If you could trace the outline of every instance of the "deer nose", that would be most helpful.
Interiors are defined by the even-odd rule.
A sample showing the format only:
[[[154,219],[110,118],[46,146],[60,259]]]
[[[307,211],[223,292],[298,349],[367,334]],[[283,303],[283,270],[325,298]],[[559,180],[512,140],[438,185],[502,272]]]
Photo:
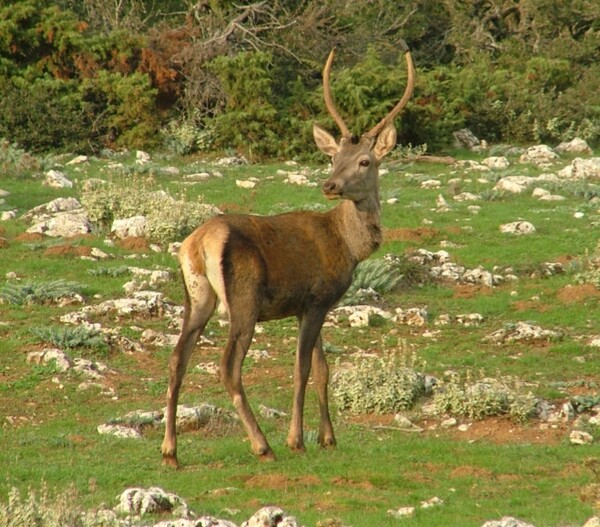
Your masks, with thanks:
[[[327,195],[338,195],[341,193],[341,189],[342,185],[337,181],[329,179],[322,186],[322,188],[323,192]]]

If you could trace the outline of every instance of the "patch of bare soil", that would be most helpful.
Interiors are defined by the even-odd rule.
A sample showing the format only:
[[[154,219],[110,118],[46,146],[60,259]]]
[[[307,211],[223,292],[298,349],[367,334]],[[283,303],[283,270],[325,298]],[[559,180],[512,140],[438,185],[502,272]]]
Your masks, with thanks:
[[[1,236],[1,232],[0,234],[0,249],[7,248],[9,245],[8,240],[5,238]]]
[[[429,227],[419,227],[414,229],[406,228],[384,229],[384,239],[388,241],[402,241],[419,242],[425,240],[430,240],[440,235],[440,231],[437,229]]]
[[[579,285],[568,285],[559,290],[557,294],[558,300],[564,303],[577,303],[592,298],[600,298],[600,290],[596,288],[593,284],[583,284]]]
[[[456,438],[468,441],[472,441],[483,440],[498,444],[518,443],[527,444],[545,444],[552,445],[559,444],[568,434],[570,430],[567,426],[561,423],[551,426],[540,427],[540,422],[535,422],[522,424],[513,422],[509,419],[500,417],[494,417],[478,421],[474,421],[468,430],[464,432],[454,429],[450,430],[450,434]]]
[[[549,311],[552,307],[550,305],[539,302],[541,301],[529,300],[521,300],[510,303],[515,311],[532,311],[534,310],[541,313]]]
[[[45,238],[43,234],[39,233],[30,233],[24,232],[15,237],[15,240],[19,242],[29,243],[30,242],[39,242],[43,240]]]
[[[321,483],[320,479],[316,476],[289,477],[282,474],[263,474],[249,477],[244,482],[245,487],[250,488],[257,488],[277,490],[298,487],[307,487],[317,485]]]
[[[44,252],[44,256],[57,256],[66,257],[71,256],[75,257],[86,256],[90,256],[92,248],[88,246],[77,246],[66,244],[62,244],[46,249]]]
[[[467,299],[472,298],[479,296],[488,296],[493,294],[492,288],[479,284],[457,284],[452,287],[454,297],[457,298]]]
[[[127,237],[117,242],[118,246],[124,249],[139,252],[145,252],[149,250],[149,244],[147,240],[143,237]]]
[[[374,486],[371,482],[367,480],[359,481],[349,479],[337,476],[339,477],[334,477],[331,481],[332,484],[341,486],[345,487],[356,488],[366,490],[373,490]]]

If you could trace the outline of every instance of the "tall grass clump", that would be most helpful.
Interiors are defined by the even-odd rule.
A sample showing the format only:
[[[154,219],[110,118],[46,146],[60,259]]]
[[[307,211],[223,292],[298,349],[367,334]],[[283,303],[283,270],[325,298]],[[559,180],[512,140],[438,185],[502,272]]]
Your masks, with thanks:
[[[50,494],[45,483],[38,492],[30,488],[26,496],[17,489],[13,487],[9,493],[7,503],[0,503],[0,527],[117,527],[130,524],[121,522],[112,511],[86,512],[76,505],[78,498],[77,491],[72,488],[55,496]]]

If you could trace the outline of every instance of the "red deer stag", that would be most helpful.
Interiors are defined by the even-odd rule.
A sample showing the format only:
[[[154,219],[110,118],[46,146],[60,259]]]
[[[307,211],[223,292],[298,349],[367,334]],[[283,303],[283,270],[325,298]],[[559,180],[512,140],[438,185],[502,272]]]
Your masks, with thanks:
[[[414,70],[409,50],[404,48],[408,71],[407,87],[401,100],[374,128],[359,138],[353,137],[333,104],[329,83],[329,76],[335,50],[330,53],[323,72],[324,99],[327,109],[343,134],[339,143],[317,123],[312,130],[318,149],[332,157],[332,173],[321,189],[328,199],[343,198],[338,206],[324,213],[301,211],[272,216],[263,216],[231,214],[216,216],[198,228],[183,242],[179,255],[185,289],[185,305],[182,332],[169,360],[170,374],[167,395],[166,428],[162,448],[163,464],[178,467],[176,444],[176,415],[179,392],[191,352],[219,302],[229,316],[229,334],[220,365],[220,376],[247,431],[253,452],[265,459],[274,458],[273,452],[255,418],[244,391],[241,376],[242,363],[250,346],[256,322],[296,316],[300,324],[295,363],[293,405],[287,444],[292,450],[304,451],[303,428],[303,410],[306,387],[311,368],[318,395],[320,414],[319,445],[332,448],[336,442],[329,414],[327,389],[329,374],[320,334],[326,315],[347,290],[357,265],[379,247],[381,239],[378,168],[383,157],[396,145],[396,133],[393,120],[408,102],[414,88]]]

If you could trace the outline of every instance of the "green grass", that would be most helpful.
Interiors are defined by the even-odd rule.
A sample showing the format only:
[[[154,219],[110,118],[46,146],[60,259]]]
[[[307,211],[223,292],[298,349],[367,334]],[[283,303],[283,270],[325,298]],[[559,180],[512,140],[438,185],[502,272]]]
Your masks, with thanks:
[[[142,440],[119,440],[97,434],[97,426],[133,410],[158,410],[164,406],[169,349],[146,346],[144,353],[128,354],[113,348],[101,357],[116,373],[107,376],[117,398],[77,389],[83,379],[75,374],[59,374],[53,367],[27,364],[26,354],[45,346],[32,337],[31,328],[57,327],[60,316],[82,306],[0,304],[0,501],[4,501],[13,485],[24,491],[45,481],[57,493],[74,483],[84,507],[115,506],[117,495],[130,486],[160,486],[186,500],[197,513],[224,517],[240,524],[264,504],[278,505],[309,527],[333,518],[353,527],[401,524],[386,511],[416,505],[416,515],[405,523],[416,526],[446,525],[472,527],[508,514],[542,527],[581,525],[594,513],[594,500],[582,499],[598,479],[589,462],[600,457],[597,446],[577,447],[568,444],[568,426],[538,441],[539,422],[500,422],[500,429],[514,428],[514,437],[479,436],[440,429],[436,419],[420,419],[425,431],[419,434],[390,430],[391,417],[351,416],[334,412],[339,449],[325,452],[316,447],[317,406],[314,391],[308,393],[306,417],[308,453],[296,456],[284,447],[289,419],[259,419],[279,459],[274,463],[262,464],[252,456],[242,428],[186,432],[179,436],[180,471],[167,470],[160,465],[161,430],[147,431]],[[558,204],[538,202],[527,193],[465,203],[452,201],[448,180],[461,177],[460,191],[489,193],[497,176],[487,175],[492,183],[477,182],[480,175],[452,167],[397,165],[381,179],[383,197],[399,196],[399,204],[382,204],[382,222],[386,230],[429,228],[431,237],[386,240],[376,257],[389,253],[403,255],[418,248],[439,251],[439,242],[446,239],[461,246],[448,250],[453,260],[467,267],[513,267],[520,280],[493,288],[458,288],[449,283],[403,284],[383,296],[383,308],[426,307],[431,319],[424,329],[383,322],[368,328],[328,327],[323,330],[330,363],[351,361],[354,351],[379,352],[402,346],[415,351],[431,375],[442,376],[446,370],[512,376],[530,382],[533,393],[558,405],[575,396],[598,397],[597,351],[584,344],[600,327],[599,294],[565,300],[565,288],[573,284],[574,270],[547,278],[531,277],[541,263],[569,257],[575,269],[598,243],[598,234],[591,224],[600,220],[598,209],[583,201],[584,191],[560,192],[568,198]],[[104,246],[105,231],[81,240],[18,240],[28,226],[18,219],[0,225],[9,247],[0,249],[0,288],[7,272],[16,272],[22,282],[78,281],[87,305],[123,296],[124,266],[177,268],[177,261],[169,254],[149,252],[132,260],[129,250]],[[224,175],[184,189],[181,176],[154,173],[156,186],[216,205],[230,212],[277,213],[300,208],[328,207],[319,188],[284,184],[277,170],[295,171],[295,167],[277,166],[214,167],[204,162],[155,156],[157,166],[175,165],[184,173],[219,170]],[[257,333],[251,349],[267,349],[272,358],[256,362],[247,359],[244,369],[250,403],[289,411],[297,323],[290,319],[264,324],[264,333]],[[199,347],[191,360],[180,403],[211,403],[230,409],[232,404],[216,378],[192,369],[198,362],[219,361],[227,332],[212,320],[205,333],[216,345]],[[0,188],[12,192],[1,210],[18,208],[19,214],[59,196],[78,196],[78,188],[62,192],[42,187],[40,178],[0,178]],[[545,343],[491,344],[483,337],[519,320],[563,331],[563,338]],[[135,340],[147,328],[176,333],[164,319],[107,318],[96,320]],[[108,261],[91,262],[72,255],[47,255],[45,250],[58,243],[95,246],[112,255]],[[468,328],[455,324],[439,327],[432,324],[440,314],[476,313],[485,316],[480,326]],[[519,237],[501,235],[498,226],[523,217],[537,227],[535,235]],[[184,298],[177,271],[160,290],[178,305]],[[108,178],[105,160],[91,159],[85,176]],[[421,511],[418,504],[435,496],[445,500],[441,507]],[[234,181],[251,177],[261,180],[253,190],[241,190]],[[420,180],[436,177],[443,183],[438,190],[420,189]],[[435,212],[437,195],[443,194],[452,208],[446,213]],[[67,176],[82,181],[84,174],[64,166]],[[483,207],[477,216],[466,210],[471,203]],[[539,173],[516,165],[511,173]],[[86,351],[74,347],[68,354],[85,357]],[[583,220],[572,217],[578,209],[587,213]],[[131,154],[118,159],[131,168]],[[311,177],[319,183],[326,176]]]

